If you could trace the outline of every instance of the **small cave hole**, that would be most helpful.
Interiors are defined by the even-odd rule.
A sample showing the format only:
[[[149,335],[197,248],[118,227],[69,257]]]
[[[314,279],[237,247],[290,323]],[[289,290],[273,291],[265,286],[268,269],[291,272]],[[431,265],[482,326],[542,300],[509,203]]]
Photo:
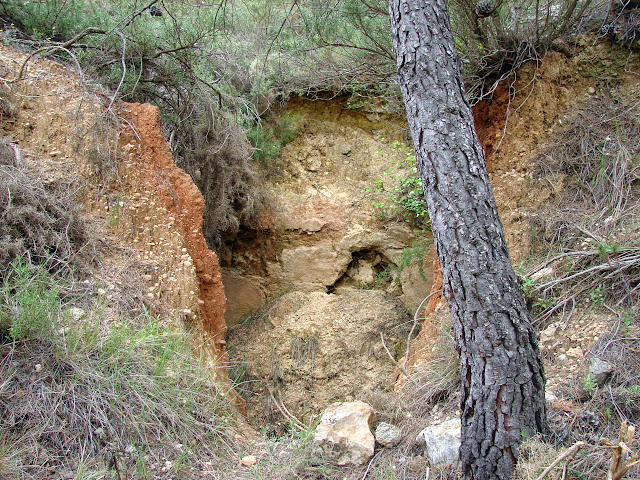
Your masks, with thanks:
[[[337,282],[328,289],[329,293],[339,293],[341,288],[349,288],[372,289],[384,290],[393,282],[395,265],[382,253],[374,249],[362,249],[352,253],[352,258],[344,274],[339,278]]]

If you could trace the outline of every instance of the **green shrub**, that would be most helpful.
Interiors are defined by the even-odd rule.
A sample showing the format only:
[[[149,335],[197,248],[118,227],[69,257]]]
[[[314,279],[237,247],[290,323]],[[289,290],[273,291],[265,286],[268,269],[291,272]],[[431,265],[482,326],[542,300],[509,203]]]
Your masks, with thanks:
[[[20,257],[12,262],[10,270],[0,288],[0,297],[2,297],[2,305],[0,309],[0,324],[11,339],[15,341],[20,341],[39,338],[44,339],[50,339],[54,335],[60,310],[59,295],[61,288],[59,280],[47,272],[43,265],[34,265]]]
[[[382,217],[395,215],[399,216],[414,227],[424,230],[429,228],[428,211],[421,182],[417,170],[415,153],[402,142],[394,142],[394,149],[405,156],[403,160],[393,161],[393,168],[388,170],[383,174],[391,180],[385,184],[383,179],[374,180],[374,188],[368,188],[367,191],[381,193],[385,197],[384,201],[375,201],[371,203],[379,212]],[[386,156],[384,152],[379,153]]]
[[[425,239],[415,240],[411,247],[403,249],[401,258],[397,268],[399,273],[411,266],[414,260],[417,262],[419,274],[422,280],[426,282],[427,278],[424,269],[424,257],[428,244]],[[400,275],[396,275],[396,281],[400,281]]]
[[[265,122],[260,123],[247,129],[247,136],[252,145],[255,149],[252,156],[254,160],[260,161],[265,166],[279,154],[282,147],[294,140],[297,136],[297,132],[293,126],[300,117],[295,114],[286,114],[273,120],[269,123]]]

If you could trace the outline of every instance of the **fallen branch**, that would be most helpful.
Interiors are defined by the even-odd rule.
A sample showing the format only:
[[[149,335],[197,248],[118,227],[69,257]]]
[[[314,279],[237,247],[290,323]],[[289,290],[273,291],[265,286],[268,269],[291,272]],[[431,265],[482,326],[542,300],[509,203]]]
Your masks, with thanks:
[[[442,293],[442,290],[436,290],[438,291],[431,292],[428,296],[423,299],[416,310],[412,327],[408,335],[407,340],[407,348],[405,356],[404,365],[406,365],[409,360],[410,355],[411,339],[412,337],[418,322],[418,315],[422,306],[436,294]]]
[[[557,464],[566,459],[567,461],[563,470],[567,468],[566,467],[573,459],[579,450],[581,450],[586,444],[585,442],[579,441],[562,454],[555,460],[543,471],[541,475],[536,478],[536,480],[541,480],[545,477],[554,469]]]
[[[420,387],[419,383],[412,377],[405,367],[395,360],[386,345],[384,339],[382,332],[380,332],[380,336],[383,346],[389,357],[396,367],[400,369],[400,370],[416,387]]]
[[[49,45],[38,49],[31,53],[24,61],[21,66],[18,74],[15,78],[10,80],[6,79],[1,79],[7,83],[15,83],[23,79],[28,62],[37,55],[41,54],[41,57],[45,57],[57,50],[62,50],[68,53],[68,48],[81,39],[92,34],[105,34],[107,31],[94,27],[89,27],[84,30],[73,37],[69,40],[61,44]]]
[[[268,391],[271,399],[282,415],[289,420],[293,422],[295,426],[301,430],[306,430],[309,428],[301,422],[284,407],[284,403],[277,400],[276,399],[271,388],[267,386]]]

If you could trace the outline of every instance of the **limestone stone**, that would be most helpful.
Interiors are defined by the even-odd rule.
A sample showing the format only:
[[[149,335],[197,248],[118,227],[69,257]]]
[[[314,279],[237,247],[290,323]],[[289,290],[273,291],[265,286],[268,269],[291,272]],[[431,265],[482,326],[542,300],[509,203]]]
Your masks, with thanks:
[[[222,269],[221,272],[225,290],[225,294],[227,301],[227,307],[225,313],[225,318],[227,326],[232,326],[238,323],[248,314],[258,309],[265,300],[265,295],[260,288],[259,281],[247,276],[242,276],[228,269]]]
[[[371,264],[364,262],[358,262],[357,264],[349,268],[347,275],[351,277],[357,284],[362,285],[370,285],[374,283],[375,279],[375,272],[373,267]]]
[[[461,423],[460,419],[451,419],[440,424],[432,425],[424,429],[417,437],[417,442],[424,446],[429,459],[432,465],[445,464],[450,464],[458,461],[461,442]]]
[[[376,426],[375,437],[376,441],[381,445],[387,447],[393,447],[397,445],[401,441],[402,437],[402,432],[400,428],[391,424],[385,422],[381,422]]]
[[[613,366],[608,362],[597,357],[593,358],[593,359],[589,368],[589,374],[598,386],[602,386],[607,380],[614,370]]]
[[[322,167],[322,161],[320,157],[314,156],[309,158],[308,158],[305,163],[306,163],[306,168],[308,171],[313,172],[319,171]]]
[[[551,341],[555,338],[557,329],[557,325],[551,324],[546,328],[539,333],[540,342],[544,342],[543,343]]]
[[[284,220],[284,225],[286,229],[291,230],[299,230],[308,234],[311,234],[319,231],[325,226],[327,222],[323,219],[316,217],[312,216],[310,217],[294,217],[288,218]]]
[[[281,263],[285,276],[297,285],[299,289],[308,291],[322,289],[335,283],[346,270],[352,256],[346,252],[338,253],[330,242],[323,242],[313,246],[301,246],[291,249],[284,249],[281,255]]]
[[[370,429],[374,414],[373,407],[361,401],[354,402],[337,402],[328,407],[322,416],[314,435],[315,454],[324,460],[340,465],[360,465],[365,463],[374,455],[375,439]]]
[[[86,315],[86,311],[82,309],[77,307],[72,307],[67,310],[67,311],[70,317],[76,322]]]

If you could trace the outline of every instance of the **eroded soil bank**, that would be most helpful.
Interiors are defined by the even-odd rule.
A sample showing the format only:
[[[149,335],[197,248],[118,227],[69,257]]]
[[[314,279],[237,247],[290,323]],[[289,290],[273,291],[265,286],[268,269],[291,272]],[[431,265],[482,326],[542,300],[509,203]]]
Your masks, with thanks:
[[[309,423],[332,401],[383,398],[390,403],[398,375],[393,361],[403,361],[416,308],[431,290],[432,247],[429,235],[389,209],[380,215],[388,196],[375,188],[377,181],[392,191],[407,155],[405,122],[373,106],[355,111],[347,107],[347,99],[315,100],[293,99],[285,111],[298,117],[293,126],[298,135],[263,171],[264,186],[272,201],[261,232],[243,232],[221,261],[226,301],[226,323],[222,320],[225,304],[214,256],[201,238],[202,199],[189,179],[174,167],[161,134],[157,110],[146,106],[124,106],[122,127],[104,108],[104,98],[94,97],[70,81],[70,72],[55,63],[42,61],[32,65],[15,98],[16,113],[2,122],[3,133],[19,141],[28,165],[50,181],[71,177],[102,247],[96,261],[97,279],[87,287],[88,295],[104,295],[109,301],[105,313],[106,324],[141,303],[167,325],[197,327],[211,355],[212,365],[226,366],[225,347],[229,346],[232,376],[248,405],[249,418],[255,426],[272,425],[275,433],[291,414]],[[536,169],[534,160],[546,141],[563,129],[563,120],[584,102],[613,91],[638,99],[637,60],[591,41],[580,39],[572,56],[552,52],[540,65],[524,67],[513,82],[500,86],[493,98],[474,109],[478,133],[485,148],[494,190],[514,265],[528,257],[539,208],[553,200],[565,186],[564,175],[544,176]],[[540,339],[553,385],[572,372],[604,330],[603,323],[586,316],[575,325],[552,324]],[[426,324],[411,351],[409,366],[417,369],[438,353],[440,325]],[[2,47],[0,53],[7,70],[22,62],[25,56]],[[428,318],[446,318],[446,308],[432,297],[431,308],[440,308],[441,314]],[[121,127],[120,151],[115,140]],[[232,327],[225,341],[226,324]],[[224,380],[226,368],[217,373]]]
[[[414,230],[401,218],[372,206],[385,202],[371,187],[380,181],[392,186],[407,151],[405,122],[371,106],[354,111],[348,107],[348,98],[312,101],[295,98],[287,107],[286,114],[297,116],[297,136],[264,171],[265,188],[272,195],[274,235],[269,256],[262,258],[263,270],[255,268],[259,248],[238,249],[222,271],[229,305],[229,338],[233,375],[248,403],[250,420],[256,425],[286,423],[291,415],[309,422],[332,401],[384,396],[405,384],[393,361],[403,361],[414,312],[431,291],[433,254],[429,234]],[[562,176],[541,176],[535,160],[548,140],[563,128],[563,119],[584,102],[613,88],[633,88],[634,78],[623,74],[629,59],[605,45],[579,38],[571,56],[553,51],[540,64],[525,66],[515,78],[500,85],[492,99],[473,107],[478,134],[487,154],[487,164],[514,266],[529,256],[540,209],[558,195],[564,186]],[[440,352],[442,325],[447,316],[445,303],[435,295],[428,303],[427,321],[412,348],[407,367],[417,372]],[[572,353],[568,363],[558,366],[564,373],[577,366],[602,329],[598,322],[584,338],[571,332],[563,350]],[[403,255],[413,256],[410,269],[403,269]],[[420,279],[420,267],[426,273],[427,281]],[[417,317],[421,323],[426,312],[420,311]],[[546,353],[548,361],[555,361],[552,353]],[[418,262],[416,245],[422,245]]]
[[[151,105],[125,104],[111,110],[104,109],[109,100],[84,88],[80,77],[54,62],[39,60],[30,63],[24,80],[16,83],[7,94],[13,110],[2,122],[2,134],[19,142],[26,167],[53,183],[62,182],[77,192],[77,201],[82,205],[90,233],[90,242],[85,249],[94,251],[91,280],[87,280],[87,295],[101,297],[105,327],[120,321],[119,316],[135,317],[140,316],[177,330],[187,329],[196,333],[196,351],[204,352],[212,373],[242,410],[243,402],[229,389],[224,318],[226,300],[215,253],[208,248],[201,231],[204,204],[202,196],[189,176],[175,166],[168,144],[162,133],[159,109]],[[0,44],[0,63],[9,76],[26,59],[25,55]]]
[[[232,366],[231,373],[248,403],[249,418],[256,425],[284,423],[283,411],[310,422],[327,405],[336,400],[388,393],[392,390],[394,362],[403,353],[415,310],[430,288],[431,241],[429,232],[393,211],[387,196],[374,188],[378,181],[391,190],[408,170],[405,165],[408,148],[404,142],[405,128],[403,121],[379,110],[355,111],[348,108],[346,98],[312,101],[294,98],[282,114],[297,119],[292,127],[297,133],[296,138],[282,149],[281,155],[263,168],[265,186],[272,201],[274,248],[259,261],[255,257],[265,251],[259,246],[235,250],[232,260],[222,269],[229,307],[227,321],[232,327],[228,336]],[[385,205],[387,213],[375,205]]]

